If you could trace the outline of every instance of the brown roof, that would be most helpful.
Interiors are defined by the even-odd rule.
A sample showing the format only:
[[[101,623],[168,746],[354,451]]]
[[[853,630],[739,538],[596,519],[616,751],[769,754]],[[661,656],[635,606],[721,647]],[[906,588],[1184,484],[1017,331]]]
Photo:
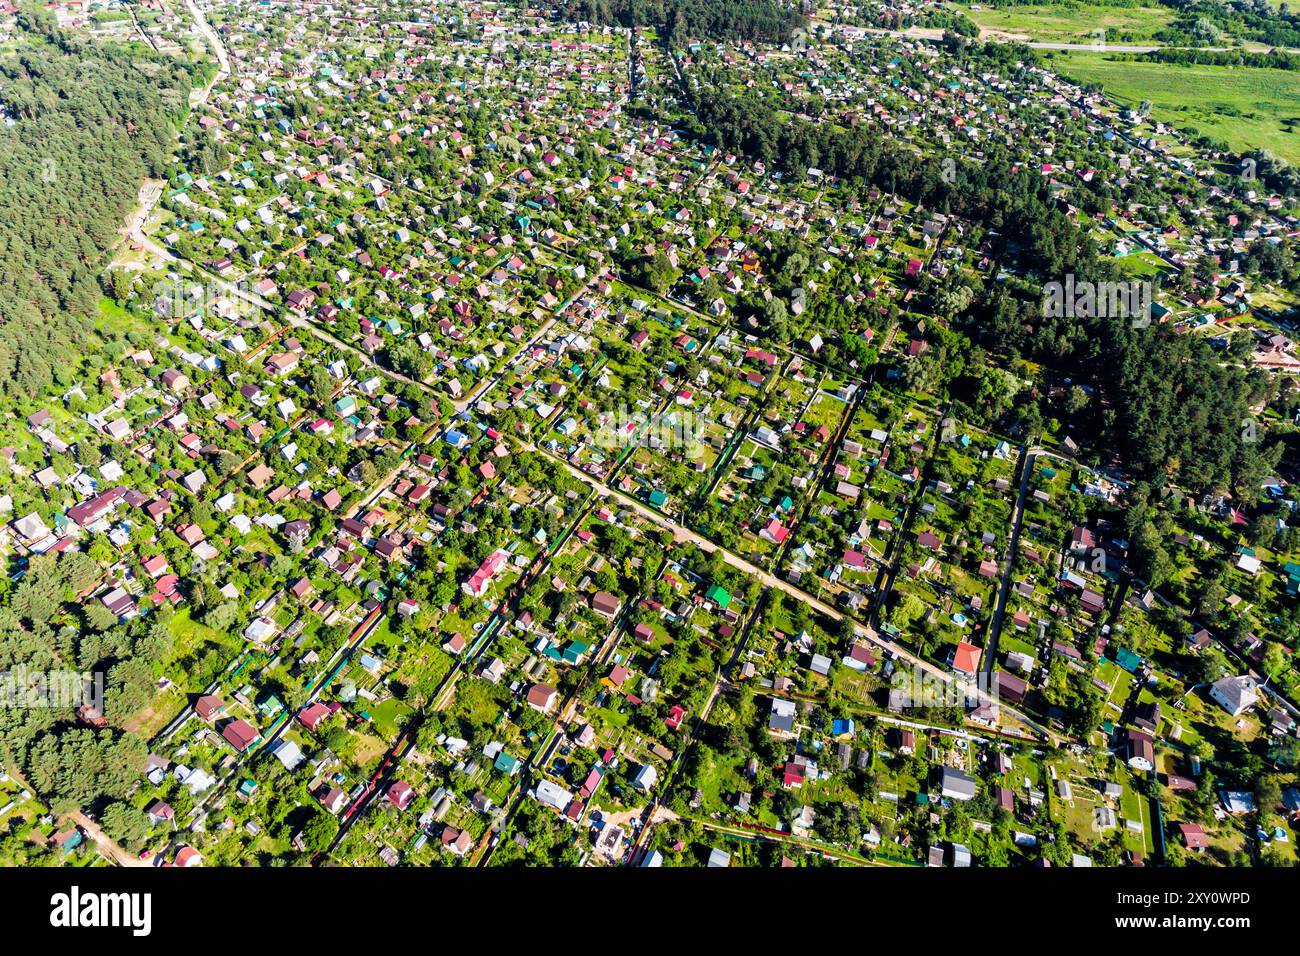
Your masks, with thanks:
[[[528,703],[536,707],[543,708],[548,706],[556,693],[556,689],[548,685],[539,683],[532,686],[529,690],[527,696]]]
[[[220,698],[214,695],[207,695],[202,697],[196,702],[195,709],[197,715],[204,720],[210,720],[219,715],[224,709],[226,705]]]

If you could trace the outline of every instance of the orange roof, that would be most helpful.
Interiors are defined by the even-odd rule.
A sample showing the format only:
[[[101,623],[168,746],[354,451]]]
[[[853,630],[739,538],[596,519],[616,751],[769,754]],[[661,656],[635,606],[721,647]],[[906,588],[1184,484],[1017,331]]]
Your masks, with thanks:
[[[959,671],[972,674],[977,671],[981,654],[980,649],[964,641],[960,641],[954,651],[953,668]]]

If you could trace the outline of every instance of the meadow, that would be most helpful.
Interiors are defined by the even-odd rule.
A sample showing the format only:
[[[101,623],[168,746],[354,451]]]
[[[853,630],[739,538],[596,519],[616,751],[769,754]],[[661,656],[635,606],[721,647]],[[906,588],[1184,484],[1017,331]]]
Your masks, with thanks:
[[[1083,51],[1051,51],[1048,58],[1053,70],[1080,83],[1097,83],[1118,101],[1135,105],[1145,100],[1152,104],[1152,115],[1158,120],[1204,135],[1239,152],[1261,147],[1292,163],[1300,162],[1300,73],[1273,69],[1147,63],[1115,59],[1112,54]]]
[[[1155,34],[1174,20],[1175,12],[1170,8],[1158,5],[1129,7],[1084,3],[1057,3],[1029,6],[1018,6],[995,9],[979,3],[959,3],[952,6],[972,19],[981,29],[996,38],[1010,37],[1046,42],[1092,43],[1097,30],[1106,30],[1106,43],[1149,43]]]

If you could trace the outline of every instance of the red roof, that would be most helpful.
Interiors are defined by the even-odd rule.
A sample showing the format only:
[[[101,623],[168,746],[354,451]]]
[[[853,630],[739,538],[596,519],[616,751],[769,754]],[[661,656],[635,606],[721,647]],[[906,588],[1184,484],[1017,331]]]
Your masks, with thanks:
[[[1179,833],[1188,849],[1201,849],[1208,846],[1208,839],[1199,824],[1189,823],[1178,824]]]
[[[410,803],[414,796],[412,788],[404,781],[399,780],[393,783],[388,789],[386,796],[389,801],[399,809],[404,810]]]
[[[528,703],[536,707],[543,708],[548,707],[556,693],[556,689],[548,685],[539,683],[532,686],[529,690],[527,696]]]
[[[977,672],[981,654],[980,649],[964,641],[957,643],[953,658],[953,668],[964,673],[973,674]]]
[[[225,703],[218,697],[214,695],[207,695],[199,698],[195,705],[195,712],[202,720],[209,720],[219,715],[225,709]]]
[[[332,712],[325,704],[317,701],[299,711],[297,716],[300,722],[309,729],[314,730],[319,723],[330,716]]]
[[[241,719],[234,719],[225,725],[222,731],[222,736],[241,753],[250,748],[259,738],[259,732],[245,721]]]

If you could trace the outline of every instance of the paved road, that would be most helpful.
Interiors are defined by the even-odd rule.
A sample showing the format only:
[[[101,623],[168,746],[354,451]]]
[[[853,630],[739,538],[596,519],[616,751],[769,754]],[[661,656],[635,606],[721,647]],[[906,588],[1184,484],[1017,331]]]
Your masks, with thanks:
[[[1165,49],[1189,49],[1177,44],[1119,44],[1104,42],[1035,41],[1024,35],[983,27],[980,31],[979,39],[988,42],[1015,43],[1034,49],[1110,53],[1147,53]],[[942,40],[947,31],[942,28],[911,27],[904,30],[894,30],[879,28],[861,28],[841,25],[842,32],[865,33],[933,41]],[[1237,48],[1222,46],[1196,48],[1208,52],[1226,52]],[[1273,48],[1259,43],[1258,50],[1263,51]],[[1290,52],[1297,52],[1292,49],[1280,48]],[[823,24],[831,25],[826,21],[820,20]]]
[[[197,28],[213,49],[219,64],[219,70],[207,87],[201,91],[193,101],[194,106],[206,103],[215,85],[231,73],[230,59],[226,50],[215,31],[209,24],[194,0],[186,0],[187,7],[196,24]]]

